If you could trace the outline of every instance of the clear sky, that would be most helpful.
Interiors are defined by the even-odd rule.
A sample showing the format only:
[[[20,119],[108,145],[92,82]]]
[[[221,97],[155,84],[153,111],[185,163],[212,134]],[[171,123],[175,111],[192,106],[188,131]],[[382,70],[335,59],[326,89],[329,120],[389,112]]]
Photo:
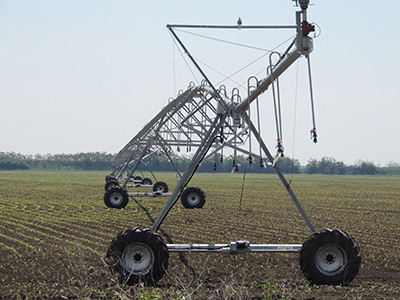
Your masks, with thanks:
[[[291,0],[205,0],[199,1],[71,0],[0,0],[0,152],[12,151],[23,154],[70,153],[102,151],[116,153],[156,114],[179,89],[185,89],[193,77],[187,69],[166,28],[165,24],[214,24],[235,25],[238,17],[242,18],[244,25],[293,25],[296,8]],[[319,143],[313,144],[308,133],[312,126],[308,91],[306,62],[303,57],[282,79],[283,133],[287,155],[297,157],[303,165],[311,158],[333,157],[350,165],[360,159],[371,161],[382,166],[391,161],[400,163],[400,78],[399,74],[400,60],[396,51],[400,48],[398,14],[400,8],[396,0],[376,1],[330,1],[314,0],[308,11],[308,20],[320,26],[311,57],[316,115]],[[229,51],[226,45],[180,32],[181,37],[198,59],[226,75],[259,57],[263,53],[241,47],[233,47]],[[196,33],[232,40],[265,49],[273,49],[281,42],[291,38],[295,32],[285,30],[274,32],[241,30],[233,32],[196,31]],[[274,149],[276,137],[273,125],[271,100],[268,90],[262,98],[263,135],[270,148]],[[253,70],[261,70],[266,67],[268,58],[263,58]],[[220,79],[207,67],[203,68],[217,83]],[[242,75],[247,78],[251,73]],[[235,87],[229,82],[229,88]]]

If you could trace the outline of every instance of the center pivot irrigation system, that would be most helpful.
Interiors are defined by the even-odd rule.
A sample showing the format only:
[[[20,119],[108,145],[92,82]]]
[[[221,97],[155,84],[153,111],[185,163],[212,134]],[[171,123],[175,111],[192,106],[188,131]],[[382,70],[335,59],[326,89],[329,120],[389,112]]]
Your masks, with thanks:
[[[280,170],[276,161],[282,149],[278,133],[277,156],[272,156],[260,134],[260,127],[255,125],[250,118],[250,104],[254,101],[258,104],[258,97],[270,87],[274,90],[278,79],[297,59],[303,56],[307,58],[310,69],[309,56],[313,49],[313,40],[308,34],[314,30],[314,25],[307,22],[307,12],[309,0],[294,1],[302,9],[296,12],[296,24],[291,26],[243,26],[239,20],[237,26],[179,25],[166,25],[173,37],[202,75],[204,79],[200,85],[190,84],[188,88],[158,113],[119,153],[115,161],[115,171],[106,177],[106,186],[105,201],[108,206],[120,208],[125,206],[129,196],[161,195],[169,197],[151,228],[136,227],[123,230],[113,239],[106,253],[105,261],[123,284],[134,284],[139,282],[154,283],[162,278],[168,266],[169,252],[207,252],[237,254],[252,252],[300,252],[300,268],[309,281],[316,284],[348,284],[357,274],[361,264],[360,250],[355,240],[347,233],[338,229],[328,229],[316,230],[290,186]],[[225,244],[166,244],[157,232],[167,215],[180,197],[184,206],[190,208],[202,208],[205,201],[205,193],[197,187],[186,187],[199,165],[207,155],[211,155],[224,147],[231,147],[233,151],[247,154],[250,161],[255,157],[259,159],[261,165],[267,163],[273,167],[295,205],[311,231],[311,235],[301,244],[251,244],[247,241],[238,241]],[[212,28],[216,29],[289,28],[296,30],[296,36],[285,52],[279,56],[278,61],[269,67],[268,75],[259,82],[254,76],[248,80],[248,95],[242,99],[234,91],[230,99],[223,87],[217,89],[207,77],[175,32],[175,28]],[[153,193],[127,193],[127,186],[152,186],[152,182],[133,176],[141,164],[146,166],[146,160],[155,155],[163,155],[174,165],[171,155],[173,148],[185,147],[197,149],[184,174],[178,173],[180,178],[172,193],[166,193],[169,187],[164,183],[156,182],[153,187]],[[257,155],[243,148],[245,138],[250,132],[259,145],[260,154]],[[314,119],[311,132],[315,143],[317,138]],[[309,71],[312,108],[313,106],[311,76]]]

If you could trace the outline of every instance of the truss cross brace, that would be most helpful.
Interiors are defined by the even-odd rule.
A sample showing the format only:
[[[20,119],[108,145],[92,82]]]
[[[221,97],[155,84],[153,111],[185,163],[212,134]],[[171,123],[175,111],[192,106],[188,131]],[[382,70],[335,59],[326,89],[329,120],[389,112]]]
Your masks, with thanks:
[[[275,170],[278,176],[285,187],[287,191],[303,218],[306,222],[312,233],[316,231],[309,218],[297,197],[291,188],[289,183],[287,181],[282,172],[279,168],[277,164],[274,164],[273,167]],[[262,149],[267,157],[271,162],[275,160],[274,159],[261,137],[253,123],[252,123],[250,119],[246,114],[246,122],[256,138],[260,144]]]
[[[199,147],[196,152],[190,164],[180,179],[172,194],[166,203],[160,214],[151,229],[156,232],[170,210],[176,202],[180,195],[183,190],[195,172],[197,168],[205,156],[212,145],[214,141],[220,130],[224,124],[228,114],[223,114],[221,115],[217,115],[211,126],[207,134]]]
[[[197,168],[205,156],[212,145],[220,130],[225,123],[227,116],[226,112],[221,115],[217,115],[205,138],[195,154],[188,168],[182,176],[170,197],[152,227],[152,231],[157,231],[165,218],[179,197],[181,193],[195,172]],[[296,196],[277,164],[274,164],[274,168],[277,174],[306,223],[312,232],[315,232],[315,229],[297,197]],[[267,158],[272,162],[274,159],[251,120],[246,113],[245,120],[250,129],[259,143]]]

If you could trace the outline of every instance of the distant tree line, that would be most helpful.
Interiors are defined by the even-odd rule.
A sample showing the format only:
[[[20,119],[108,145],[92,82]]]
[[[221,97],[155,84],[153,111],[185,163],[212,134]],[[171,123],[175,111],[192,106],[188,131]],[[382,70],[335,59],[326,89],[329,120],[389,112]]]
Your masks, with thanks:
[[[11,152],[0,152],[0,170],[26,170],[30,169],[67,170],[103,170],[111,172],[116,154],[111,154],[104,152],[95,152],[71,154],[49,154],[43,155],[39,154],[31,155],[27,155]],[[359,161],[352,165],[347,165],[330,157],[325,157],[319,160],[315,159],[310,159],[306,166],[302,166],[298,160],[286,157],[282,157],[276,162],[283,173],[290,173],[352,175],[400,175],[400,164],[393,162],[388,163],[385,167],[376,166],[373,162],[365,161]],[[230,155],[222,157],[218,155],[205,159],[198,168],[197,172],[238,172],[243,173],[245,170],[250,173],[273,173],[275,172],[271,164],[266,164],[255,158],[250,161],[247,157],[243,156],[234,157]],[[191,161],[192,156],[184,156],[171,154],[172,161],[161,155],[157,155],[141,164],[139,170],[146,171],[174,171],[184,172]]]
[[[271,173],[275,172],[271,164],[266,164],[255,158],[251,160],[244,156],[238,156],[235,158],[231,155],[224,157],[218,154],[218,155],[204,159],[196,171],[201,172],[244,172],[245,168],[247,173]],[[164,156],[157,156],[148,161],[140,166],[144,170],[150,168],[151,170],[168,171],[175,171],[175,167],[180,172],[184,172],[191,160],[192,156],[176,156],[172,155],[172,161],[170,161]],[[278,163],[281,170],[285,173],[301,173],[301,166],[299,161],[295,159],[294,160],[284,157],[279,159]]]
[[[19,170],[36,169],[49,169],[72,170],[108,170],[112,169],[112,163],[115,159],[115,155],[102,152],[79,153],[75,154],[55,154],[53,155],[49,154],[43,155],[39,154],[31,155],[27,155],[11,152],[3,153],[5,152],[0,152],[0,170],[14,170],[21,169]]]
[[[302,166],[298,160],[285,157],[277,159],[277,163],[282,172],[288,174],[292,173],[319,174],[344,175],[400,175],[400,164],[392,162],[383,167],[376,166],[373,162],[365,161],[359,161],[352,165],[347,165],[330,157],[325,157],[320,160],[314,159],[310,159],[306,166]],[[235,160],[232,155],[224,157],[221,161],[221,156],[217,155],[218,156],[205,159],[198,168],[198,172],[226,172],[237,171],[242,173],[245,170],[250,173],[276,173],[271,164],[261,163],[259,159],[253,159],[251,164],[245,156],[238,156]],[[165,157],[161,156],[158,158],[154,158],[146,164],[153,170],[174,171],[172,164]],[[173,163],[178,170],[183,172],[190,161],[191,157],[178,156],[173,158]],[[234,164],[235,163],[239,166],[236,168]]]
[[[329,157],[325,157],[318,161],[319,160],[314,159],[310,159],[304,169],[304,173],[309,174],[332,174],[343,175],[347,174],[354,175],[368,175],[385,174],[386,172],[385,168],[378,167],[371,162],[365,161],[359,161],[354,165],[347,166],[342,161],[337,161],[333,158]]]

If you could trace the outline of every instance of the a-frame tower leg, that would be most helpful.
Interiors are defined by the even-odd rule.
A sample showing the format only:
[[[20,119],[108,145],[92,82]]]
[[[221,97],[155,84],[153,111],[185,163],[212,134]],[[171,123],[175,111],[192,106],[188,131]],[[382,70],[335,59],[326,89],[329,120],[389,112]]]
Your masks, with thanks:
[[[161,224],[173,206],[176,202],[180,195],[183,190],[192,177],[201,162],[204,158],[224,124],[227,117],[227,113],[221,115],[217,115],[214,121],[211,125],[209,130],[193,157],[193,158],[185,172],[180,179],[170,197],[153,225],[151,229],[154,231],[158,230]]]
[[[307,214],[306,213],[297,197],[291,188],[290,185],[284,176],[282,172],[276,163],[272,165],[278,176],[285,187],[288,193],[295,204],[298,210],[304,219],[312,233],[316,231]],[[265,154],[270,162],[274,162],[274,158],[269,151],[267,147],[256,128],[247,115],[245,119],[247,124],[257,140]]]

